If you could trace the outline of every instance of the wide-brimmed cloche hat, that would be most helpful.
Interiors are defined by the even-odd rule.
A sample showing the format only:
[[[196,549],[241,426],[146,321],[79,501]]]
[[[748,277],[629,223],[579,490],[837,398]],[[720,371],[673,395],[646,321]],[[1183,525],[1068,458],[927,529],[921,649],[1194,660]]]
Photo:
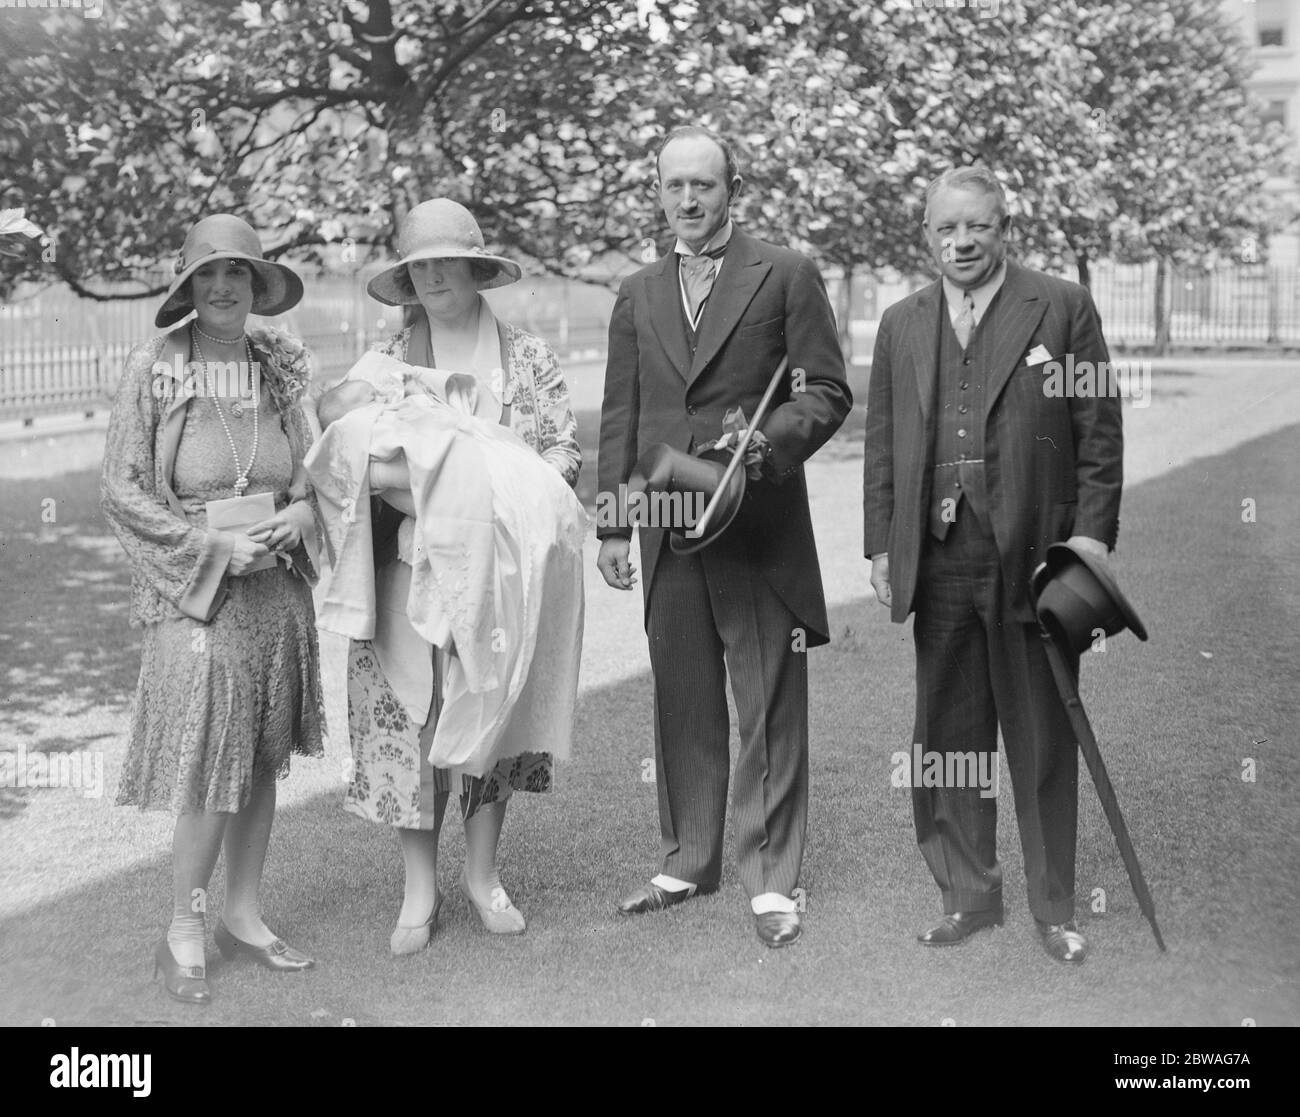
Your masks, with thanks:
[[[215,214],[201,219],[189,231],[176,266],[176,276],[155,319],[155,325],[160,328],[169,326],[185,317],[194,308],[186,282],[200,265],[215,259],[237,259],[247,261],[262,279],[265,290],[254,296],[250,312],[273,317],[290,309],[303,297],[303,284],[297,274],[284,265],[264,259],[258,234],[246,221],[232,214]]]
[[[1045,561],[1037,568],[1031,578],[1030,591],[1039,620],[1051,634],[1078,655],[1092,645],[1097,631],[1109,637],[1129,628],[1142,642],[1148,638],[1146,629],[1138,615],[1121,591],[1112,573],[1104,563],[1066,543],[1054,543],[1048,547]]]
[[[409,211],[401,223],[397,241],[398,261],[371,279],[367,285],[367,292],[381,303],[392,306],[413,305],[419,302],[418,297],[404,288],[400,280],[407,266],[413,261],[444,258],[466,258],[494,264],[497,270],[493,277],[478,282],[481,290],[507,285],[522,278],[522,269],[513,260],[487,252],[480,227],[468,209],[449,198],[439,198],[421,203]]]

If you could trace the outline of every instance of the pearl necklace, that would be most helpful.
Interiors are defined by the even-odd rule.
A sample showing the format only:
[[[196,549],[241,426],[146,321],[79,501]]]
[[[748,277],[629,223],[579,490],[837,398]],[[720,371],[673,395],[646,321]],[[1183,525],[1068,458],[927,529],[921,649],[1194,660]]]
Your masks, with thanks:
[[[197,326],[197,320],[190,322],[195,349],[202,361],[203,357],[197,339],[201,337],[211,342],[228,345],[244,342],[246,354],[248,359],[248,376],[250,389],[253,389],[253,370],[254,360],[250,340],[244,331],[237,339],[220,338],[207,333]],[[243,405],[238,395],[230,406],[231,414],[238,419],[243,417]]]
[[[248,465],[241,467],[238,451],[232,433],[218,401],[217,393],[211,379],[206,359],[199,345],[197,336],[193,336],[194,348],[202,367],[205,384],[231,449],[237,474],[234,486],[236,497],[242,497],[249,484],[249,475],[255,461],[259,444],[259,424],[260,400],[254,400],[253,411],[253,439]],[[248,361],[250,387],[252,379],[253,356],[250,342],[245,334],[244,338]],[[237,416],[242,413],[237,404],[232,409]],[[194,334],[202,333],[193,326]]]
[[[245,333],[241,332],[240,337],[233,339],[223,338],[208,334],[198,327],[196,322],[192,322],[191,325],[192,330],[201,337],[213,343],[224,344],[237,344],[238,342],[247,340]]]

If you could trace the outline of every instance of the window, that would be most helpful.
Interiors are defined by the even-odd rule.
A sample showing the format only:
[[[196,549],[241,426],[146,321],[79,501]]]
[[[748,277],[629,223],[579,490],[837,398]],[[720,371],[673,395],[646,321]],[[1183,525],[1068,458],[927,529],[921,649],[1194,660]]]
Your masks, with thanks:
[[[1260,48],[1279,48],[1287,46],[1291,37],[1288,28],[1294,16],[1294,0],[1258,0],[1253,4],[1254,10],[1257,43]]]
[[[1282,100],[1270,100],[1266,104],[1261,116],[1262,121],[1266,123],[1274,122],[1285,127],[1286,123],[1286,102]]]

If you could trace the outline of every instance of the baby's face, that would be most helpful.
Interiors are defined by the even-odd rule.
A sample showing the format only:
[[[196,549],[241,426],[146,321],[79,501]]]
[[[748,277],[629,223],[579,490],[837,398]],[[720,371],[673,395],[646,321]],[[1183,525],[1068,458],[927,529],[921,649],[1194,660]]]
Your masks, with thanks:
[[[346,380],[322,395],[318,404],[317,412],[322,428],[326,427],[345,414],[374,401],[376,397],[375,391],[369,383],[359,380]]]

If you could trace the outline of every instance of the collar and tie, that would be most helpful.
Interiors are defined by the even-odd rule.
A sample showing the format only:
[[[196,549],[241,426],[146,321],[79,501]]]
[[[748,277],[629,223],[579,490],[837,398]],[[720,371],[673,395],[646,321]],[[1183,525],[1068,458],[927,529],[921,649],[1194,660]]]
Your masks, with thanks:
[[[1005,258],[999,265],[993,276],[974,289],[964,290],[946,276],[942,277],[942,285],[952,326],[962,348],[966,348],[978,322],[987,311],[1008,277],[1008,265]]]
[[[967,348],[969,340],[975,324],[975,309],[973,297],[971,291],[964,291],[961,310],[953,321],[953,327],[958,340],[963,350]]]
[[[697,322],[716,279],[718,262],[727,249],[726,243],[696,255],[681,254],[679,258],[681,281],[686,296],[688,312],[692,324]]]

